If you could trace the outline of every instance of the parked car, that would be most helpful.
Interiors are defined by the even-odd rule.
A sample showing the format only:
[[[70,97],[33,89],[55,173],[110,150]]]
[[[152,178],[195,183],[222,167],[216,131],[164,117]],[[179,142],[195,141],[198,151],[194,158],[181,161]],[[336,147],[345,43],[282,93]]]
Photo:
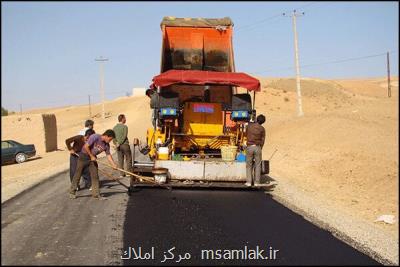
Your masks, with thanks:
[[[22,144],[12,140],[6,140],[1,142],[1,162],[2,164],[10,162],[15,162],[20,163],[25,162],[27,158],[32,157],[36,155],[36,150],[34,145],[33,144],[25,145]]]

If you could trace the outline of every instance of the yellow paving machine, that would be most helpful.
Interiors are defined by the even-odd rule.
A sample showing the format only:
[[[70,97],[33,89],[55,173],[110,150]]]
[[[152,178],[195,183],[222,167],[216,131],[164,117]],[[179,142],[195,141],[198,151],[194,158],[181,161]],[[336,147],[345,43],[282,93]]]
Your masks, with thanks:
[[[144,168],[150,169],[154,176],[156,183],[174,185],[242,187],[246,179],[245,154],[247,123],[255,118],[256,112],[254,108],[255,92],[260,91],[260,81],[246,74],[235,72],[232,42],[232,33],[233,23],[229,18],[215,19],[194,19],[165,17],[161,23],[162,37],[161,73],[153,78],[150,87],[146,92],[152,112],[152,127],[147,130],[146,141],[141,148],[141,154],[145,154],[148,160],[146,162],[134,160],[134,169],[136,173],[144,172]]]

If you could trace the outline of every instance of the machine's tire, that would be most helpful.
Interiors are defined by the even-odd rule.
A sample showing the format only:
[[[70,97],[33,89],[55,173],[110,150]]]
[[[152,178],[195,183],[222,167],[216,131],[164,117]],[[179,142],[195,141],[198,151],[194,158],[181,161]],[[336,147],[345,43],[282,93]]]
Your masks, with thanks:
[[[21,152],[21,153],[16,154],[15,159],[16,162],[20,164],[21,163],[25,162],[27,158],[26,154]]]

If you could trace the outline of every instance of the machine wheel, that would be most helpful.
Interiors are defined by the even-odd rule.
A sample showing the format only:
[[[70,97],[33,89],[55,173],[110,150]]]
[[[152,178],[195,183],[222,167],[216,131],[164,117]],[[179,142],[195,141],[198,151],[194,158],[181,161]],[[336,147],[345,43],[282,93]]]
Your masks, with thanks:
[[[25,162],[27,158],[26,154],[22,153],[18,153],[15,157],[15,159],[17,163],[21,163]]]

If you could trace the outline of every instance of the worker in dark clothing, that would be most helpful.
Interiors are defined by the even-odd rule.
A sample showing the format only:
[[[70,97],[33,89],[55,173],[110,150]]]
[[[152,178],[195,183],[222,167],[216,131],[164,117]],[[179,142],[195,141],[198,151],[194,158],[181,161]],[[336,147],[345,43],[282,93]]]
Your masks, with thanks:
[[[107,159],[116,171],[117,167],[111,155],[110,151],[110,147],[109,143],[115,138],[115,134],[113,130],[110,129],[105,131],[102,135],[96,134],[91,135],[84,145],[80,153],[76,170],[70,189],[70,198],[75,200],[76,196],[76,188],[80,178],[84,169],[88,166],[92,182],[92,198],[103,200],[104,198],[100,196],[99,189],[99,181],[97,159],[97,155],[103,152],[105,152],[107,156]]]
[[[126,159],[127,171],[133,172],[132,171],[132,154],[127,135],[128,135],[128,128],[126,124],[126,118],[124,114],[120,114],[118,117],[118,123],[114,126],[113,131],[115,132],[116,138],[113,139],[114,144],[116,145],[116,149],[118,157],[119,168],[124,169],[125,158]],[[121,173],[120,178],[125,177],[125,173],[121,171]]]
[[[94,121],[89,119],[90,120],[86,120],[85,123],[85,128],[80,131],[79,134],[81,135],[85,135],[86,131],[89,129],[93,129],[94,125]]]
[[[65,140],[66,145],[68,149],[70,152],[70,180],[72,184],[72,179],[75,173],[78,160],[79,156],[78,154],[82,149],[84,144],[91,135],[95,133],[96,132],[92,129],[87,129],[84,135],[77,135],[69,138]],[[91,184],[90,173],[89,175],[89,170],[90,169],[86,168],[83,171],[82,176],[85,182],[85,188],[90,188]],[[79,190],[79,181],[78,183],[77,190]]]
[[[247,136],[246,159],[246,177],[247,177],[245,185],[250,187],[254,181],[254,186],[263,186],[260,183],[261,169],[262,153],[262,149],[264,145],[265,139],[265,129],[262,125],[265,121],[265,115],[260,115],[256,117],[256,122],[250,122],[247,127]],[[254,170],[254,175],[252,174]]]
[[[151,100],[150,101],[150,105],[157,106],[159,105],[155,104],[159,101],[158,93],[157,95],[156,90],[152,89],[147,89],[145,93]],[[158,117],[156,108],[154,107],[152,107],[152,123],[154,128],[156,125],[156,121]]]

